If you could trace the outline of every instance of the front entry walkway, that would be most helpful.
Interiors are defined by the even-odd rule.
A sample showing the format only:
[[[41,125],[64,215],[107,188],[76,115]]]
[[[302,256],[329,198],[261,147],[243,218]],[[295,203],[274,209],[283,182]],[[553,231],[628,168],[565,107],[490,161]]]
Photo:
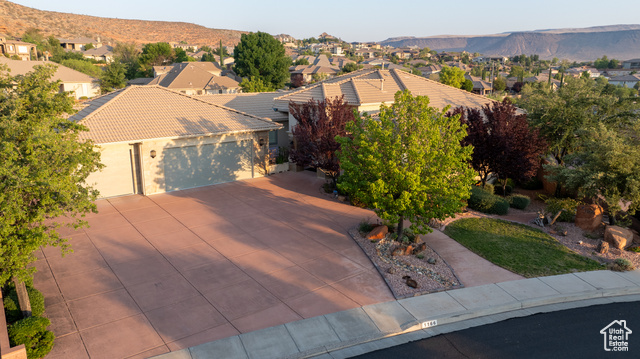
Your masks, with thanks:
[[[394,299],[383,279],[347,232],[362,220],[374,217],[373,212],[332,201],[318,191],[323,180],[316,179],[314,173],[282,173],[274,176],[151,196],[127,196],[98,201],[99,213],[88,216],[90,228],[73,232],[67,230],[74,253],[61,258],[58,248],[47,248],[40,252],[34,284],[46,297],[46,314],[51,320],[56,339],[54,349],[47,358],[137,358],[148,357],[272,326]]]

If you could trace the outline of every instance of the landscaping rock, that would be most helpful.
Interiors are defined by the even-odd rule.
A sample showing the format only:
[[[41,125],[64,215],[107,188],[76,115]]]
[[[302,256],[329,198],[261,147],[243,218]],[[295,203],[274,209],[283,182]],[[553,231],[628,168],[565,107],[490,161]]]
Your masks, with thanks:
[[[405,249],[404,251],[404,255],[411,255],[413,252],[413,247],[412,245],[408,245]]]
[[[393,251],[391,254],[392,257],[404,255],[404,249],[400,247],[399,247],[394,250]]]
[[[390,274],[395,274],[396,270],[394,267],[391,267],[386,271]]]
[[[435,258],[431,257],[430,256],[427,260],[428,263],[431,264],[436,264],[437,260]]]
[[[425,250],[426,248],[426,243],[422,242],[423,243],[418,244],[413,250],[412,254],[416,254],[421,252]]]
[[[637,231],[633,230],[632,229],[633,237],[633,243],[639,245],[640,245],[640,235]]]
[[[615,248],[624,249],[627,245],[632,243],[633,237],[633,233],[631,230],[617,226],[607,226],[605,230],[604,241],[608,243]]]
[[[385,237],[388,232],[388,227],[384,225],[382,225],[375,227],[366,237],[367,239],[372,240],[379,240],[385,238]]]
[[[575,219],[575,225],[584,230],[592,232],[597,230],[601,225],[602,221],[603,211],[601,207],[597,205],[592,204],[590,205],[580,205],[577,207]]]
[[[609,249],[609,245],[608,243],[604,241],[600,241],[597,248],[597,252],[601,254],[605,254],[607,253]]]

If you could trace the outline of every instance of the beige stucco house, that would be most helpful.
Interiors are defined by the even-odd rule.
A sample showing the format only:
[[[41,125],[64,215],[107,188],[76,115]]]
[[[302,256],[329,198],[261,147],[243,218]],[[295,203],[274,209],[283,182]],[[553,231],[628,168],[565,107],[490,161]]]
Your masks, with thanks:
[[[0,56],[0,64],[7,65],[12,76],[25,74],[34,71],[34,66],[39,65],[44,65],[49,64],[58,67],[52,79],[60,81],[60,92],[70,92],[76,99],[87,98],[91,98],[97,96],[100,92],[99,84],[97,79],[80,72],[53,62],[43,61],[25,61],[13,60]]]
[[[83,139],[94,141],[101,154],[101,161],[106,167],[100,171],[92,174],[86,181],[100,191],[101,197],[110,197],[137,193],[147,195],[263,176],[266,172],[269,132],[278,130],[283,126],[272,121],[219,105],[203,101],[160,86],[131,86],[88,101],[86,107],[71,118],[89,128],[88,132],[82,134]]]
[[[430,100],[430,105],[441,109],[449,105],[453,107],[462,106],[478,108],[493,101],[485,97],[475,94],[396,69],[387,70],[373,69],[365,69],[332,78],[304,89],[283,95],[275,98],[273,106],[274,110],[288,114],[289,120],[289,132],[297,122],[295,118],[289,114],[289,102],[299,103],[305,103],[312,99],[318,101],[343,96],[346,102],[360,112],[377,113],[382,104],[391,105],[394,101],[395,93],[407,89],[414,95],[428,96]]]

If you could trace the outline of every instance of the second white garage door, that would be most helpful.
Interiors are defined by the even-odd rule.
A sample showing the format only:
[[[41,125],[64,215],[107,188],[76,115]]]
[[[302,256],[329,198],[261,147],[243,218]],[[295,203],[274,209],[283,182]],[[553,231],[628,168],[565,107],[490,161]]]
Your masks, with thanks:
[[[170,191],[197,187],[249,178],[253,178],[253,150],[252,141],[241,141],[181,147],[164,149],[162,159],[163,163],[166,191]]]

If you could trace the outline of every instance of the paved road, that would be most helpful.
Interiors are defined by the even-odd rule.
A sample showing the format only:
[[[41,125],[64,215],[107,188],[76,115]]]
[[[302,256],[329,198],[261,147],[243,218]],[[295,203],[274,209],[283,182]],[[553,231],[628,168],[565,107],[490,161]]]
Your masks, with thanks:
[[[640,302],[630,302],[595,306],[535,315],[527,317],[512,319],[493,324],[472,328],[365,354],[354,358],[370,359],[385,358],[436,358],[440,359],[459,358],[571,358],[640,358]],[[626,327],[633,331],[628,337],[628,352],[604,351],[604,336],[599,332],[615,320],[626,320]]]

